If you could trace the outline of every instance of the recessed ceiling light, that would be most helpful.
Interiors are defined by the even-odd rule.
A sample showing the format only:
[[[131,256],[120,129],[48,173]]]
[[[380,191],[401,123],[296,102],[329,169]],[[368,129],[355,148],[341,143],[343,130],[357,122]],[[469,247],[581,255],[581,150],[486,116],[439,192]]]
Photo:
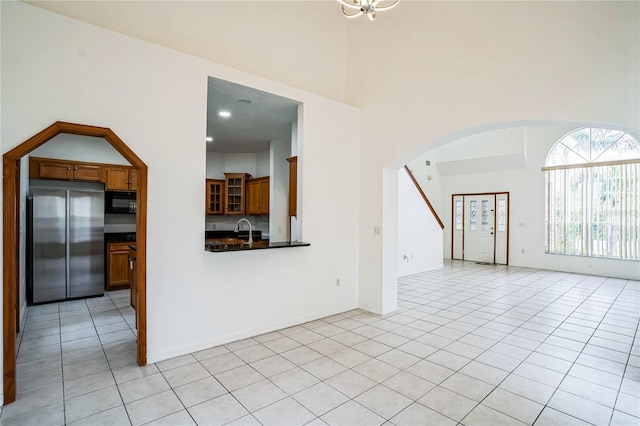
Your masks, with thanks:
[[[206,142],[211,142],[213,141],[213,137],[208,136],[205,138]]]
[[[238,102],[240,103],[251,104],[252,102],[251,100],[247,99],[239,99]]]
[[[232,114],[228,111],[219,111],[219,116],[222,117],[230,117],[231,115]]]

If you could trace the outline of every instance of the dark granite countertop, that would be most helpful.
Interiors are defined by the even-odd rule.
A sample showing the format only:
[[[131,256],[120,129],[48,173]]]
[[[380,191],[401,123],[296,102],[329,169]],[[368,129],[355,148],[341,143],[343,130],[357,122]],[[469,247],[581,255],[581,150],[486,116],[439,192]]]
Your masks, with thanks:
[[[227,238],[232,237],[240,238],[244,239],[248,239],[249,234],[248,230],[240,230],[239,232],[235,232],[231,230],[218,230],[214,231],[205,231],[205,239]],[[261,240],[262,238],[262,231],[253,230],[252,233],[254,241]]]
[[[104,232],[104,241],[107,242],[130,242],[128,241],[135,242],[136,240],[136,232]]]
[[[216,252],[229,252],[246,251],[270,249],[293,247],[301,247],[310,246],[310,243],[293,241],[291,242],[270,242],[267,240],[255,241],[251,247],[247,244],[237,245],[232,245],[220,243],[205,243],[205,251]]]

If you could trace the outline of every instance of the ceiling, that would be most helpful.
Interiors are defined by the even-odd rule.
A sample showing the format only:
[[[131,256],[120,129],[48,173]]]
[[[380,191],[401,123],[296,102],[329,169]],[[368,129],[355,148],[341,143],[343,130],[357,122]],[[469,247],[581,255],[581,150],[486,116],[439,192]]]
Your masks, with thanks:
[[[251,88],[215,78],[209,76],[208,83],[207,110],[207,137],[213,137],[213,142],[207,142],[207,152],[236,153],[245,153],[258,152],[269,148],[270,140],[291,140],[291,124],[297,121],[298,102]],[[221,110],[231,112],[231,117],[222,117],[218,114]]]

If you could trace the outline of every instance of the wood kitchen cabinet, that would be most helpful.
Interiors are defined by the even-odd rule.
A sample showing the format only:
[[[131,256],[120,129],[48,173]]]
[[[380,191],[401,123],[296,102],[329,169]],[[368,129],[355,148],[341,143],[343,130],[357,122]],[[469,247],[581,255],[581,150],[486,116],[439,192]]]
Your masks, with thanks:
[[[107,245],[107,291],[129,288],[130,284],[129,263],[129,246],[132,242],[109,242]]]
[[[297,156],[286,158],[289,163],[289,216],[297,216]]]
[[[225,180],[207,179],[205,187],[206,201],[206,215],[220,215],[224,214],[224,205],[225,200],[224,198]]]
[[[269,214],[269,185],[270,179],[269,176],[248,180],[246,184],[246,198],[247,196],[246,211],[246,215],[264,215]]]
[[[105,189],[116,191],[120,190],[125,191],[133,191],[137,190],[139,173],[138,170],[131,167],[123,166],[109,166],[106,171],[106,176]]]
[[[30,157],[29,162],[29,177],[32,179],[44,179],[67,180],[94,182],[105,182],[105,190],[119,191],[135,191],[138,189],[139,177],[139,171],[133,167],[98,163],[91,163],[76,161]]]
[[[245,196],[246,182],[251,176],[246,173],[225,173],[225,193],[224,197],[225,203],[225,209],[224,214],[229,215],[245,215],[246,207],[245,205],[246,201]]]
[[[139,171],[138,169],[130,168],[129,171],[129,190],[133,191],[137,191],[139,186]]]
[[[31,157],[29,161],[29,177],[33,179],[44,179],[71,180],[95,182],[100,182],[104,181],[104,167],[99,164],[81,162],[50,159]]]

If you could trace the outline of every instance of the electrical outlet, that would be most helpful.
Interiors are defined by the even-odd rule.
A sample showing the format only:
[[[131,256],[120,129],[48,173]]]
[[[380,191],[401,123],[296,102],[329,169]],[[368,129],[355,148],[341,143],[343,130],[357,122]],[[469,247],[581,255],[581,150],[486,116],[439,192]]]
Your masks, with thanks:
[[[282,232],[282,227],[278,227],[278,234],[281,234]]]
[[[521,249],[521,253],[524,254],[525,253],[525,249],[523,249],[525,248]]]
[[[374,226],[373,231],[374,236],[379,236],[380,234],[380,230],[381,232],[380,226]]]
[[[340,287],[341,283],[340,282],[340,278],[336,278],[335,283],[336,287]]]

